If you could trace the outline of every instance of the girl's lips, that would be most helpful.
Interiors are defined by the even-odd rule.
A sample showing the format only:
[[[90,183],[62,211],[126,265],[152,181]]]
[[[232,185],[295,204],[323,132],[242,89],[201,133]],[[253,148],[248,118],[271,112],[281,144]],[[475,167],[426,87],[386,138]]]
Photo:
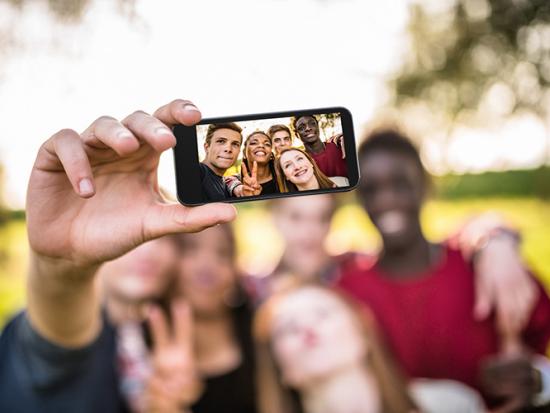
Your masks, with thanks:
[[[295,177],[299,177],[305,174],[307,171],[308,170],[305,169],[301,170],[295,173]]]

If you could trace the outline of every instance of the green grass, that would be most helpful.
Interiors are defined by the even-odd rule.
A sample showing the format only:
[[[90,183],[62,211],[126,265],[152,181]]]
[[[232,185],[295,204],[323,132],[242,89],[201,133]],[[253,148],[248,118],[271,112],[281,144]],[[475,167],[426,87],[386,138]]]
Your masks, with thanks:
[[[489,210],[500,212],[506,220],[520,231],[523,237],[522,254],[527,262],[550,291],[550,202],[534,198],[502,199],[489,198],[484,199],[440,200],[430,201],[425,207],[422,218],[424,227],[429,237],[434,240],[442,240],[456,229],[470,216]],[[7,319],[25,303],[25,275],[27,270],[28,250],[24,221],[13,220],[0,227],[0,328]],[[282,243],[275,230],[264,203],[255,203],[239,207],[239,217],[235,225],[239,247],[239,262],[253,272],[264,271],[276,261],[281,251]],[[336,254],[350,249],[366,251],[372,251],[377,248],[379,241],[373,227],[360,208],[354,204],[346,204],[337,211],[327,243],[327,249]]]

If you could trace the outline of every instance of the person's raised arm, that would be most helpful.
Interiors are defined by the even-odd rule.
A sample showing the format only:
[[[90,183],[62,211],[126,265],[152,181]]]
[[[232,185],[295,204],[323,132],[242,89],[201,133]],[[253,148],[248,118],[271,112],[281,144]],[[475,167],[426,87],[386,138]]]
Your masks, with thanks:
[[[39,333],[52,342],[69,347],[79,347],[91,342],[97,334],[101,325],[99,303],[95,293],[93,276],[100,265],[119,256],[150,239],[177,232],[196,232],[213,225],[234,219],[236,212],[232,206],[225,204],[212,204],[191,208],[165,201],[158,190],[157,169],[161,153],[175,145],[176,141],[170,127],[177,123],[192,125],[199,122],[201,114],[190,101],[176,100],[157,110],[153,116],[141,111],[134,112],[121,121],[105,116],[96,120],[81,134],[69,129],[60,130],[40,147],[31,175],[27,195],[27,216],[28,234],[31,250],[31,261],[28,285],[28,316],[32,325]]]

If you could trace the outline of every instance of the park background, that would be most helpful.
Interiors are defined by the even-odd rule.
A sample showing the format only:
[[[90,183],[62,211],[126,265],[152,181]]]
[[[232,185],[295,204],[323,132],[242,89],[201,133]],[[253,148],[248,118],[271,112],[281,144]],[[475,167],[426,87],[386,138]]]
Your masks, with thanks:
[[[442,240],[471,216],[488,210],[497,211],[522,233],[522,256],[548,288],[550,282],[550,3],[545,0],[387,0],[383,2],[354,0],[247,0],[190,2],[161,0],[0,0],[0,326],[25,303],[25,279],[28,255],[24,216],[26,184],[39,144],[63,126],[81,130],[104,113],[121,118],[138,108],[149,111],[176,97],[191,98],[208,117],[343,105],[353,113],[357,139],[374,127],[389,124],[407,130],[421,149],[423,162],[434,177],[433,195],[423,212],[423,222],[431,239]],[[273,264],[281,250],[281,241],[274,229],[264,202],[240,204],[236,224],[240,263],[248,272],[261,273]],[[350,249],[373,252],[380,242],[351,194],[343,194],[326,246],[335,254]],[[173,191],[174,183],[171,153],[163,155],[159,178],[162,185]]]

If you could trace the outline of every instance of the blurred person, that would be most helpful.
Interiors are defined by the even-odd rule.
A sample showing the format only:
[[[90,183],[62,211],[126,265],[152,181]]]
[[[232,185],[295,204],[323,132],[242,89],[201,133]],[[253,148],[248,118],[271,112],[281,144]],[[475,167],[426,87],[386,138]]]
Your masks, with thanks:
[[[292,147],[292,141],[293,143],[292,135],[290,129],[287,125],[279,124],[275,124],[270,127],[267,132],[270,137],[271,137],[273,145],[274,152],[277,158],[283,149]]]
[[[27,195],[27,226],[31,255],[28,279],[28,307],[10,321],[0,336],[0,412],[121,412],[127,409],[119,392],[115,331],[108,318],[102,317],[95,282],[99,267],[105,262],[114,260],[147,241],[172,233],[198,231],[210,226],[234,219],[236,213],[232,205],[214,204],[191,208],[164,200],[157,184],[157,169],[161,153],[175,145],[176,140],[170,128],[173,124],[195,125],[202,115],[190,101],[175,100],[156,111],[153,116],[141,111],[136,111],[120,121],[108,116],[99,117],[81,134],[69,129],[63,129],[46,141],[39,150],[31,173]],[[154,368],[155,388],[175,397],[187,397],[187,392],[172,394],[170,387],[163,385],[167,378],[163,371]],[[171,305],[174,320],[182,312],[180,303],[175,302]],[[150,319],[156,331],[158,309],[153,307]],[[190,372],[179,370],[189,384],[193,385],[191,365]],[[154,353],[159,354],[161,346],[155,346]]]
[[[177,250],[171,237],[167,236],[144,243],[126,254],[101,266],[98,272],[104,308],[109,321],[116,328],[117,356],[117,368],[120,375],[120,388],[123,396],[133,411],[144,411],[143,393],[145,389],[145,380],[151,374],[148,356],[148,351],[142,338],[143,330],[143,324],[147,317],[147,310],[151,303],[157,302],[164,296],[174,280]]]
[[[550,340],[550,301],[543,288],[531,278],[536,287],[535,306],[519,318],[523,321],[519,332],[520,346],[515,346],[513,352],[499,353],[506,347],[500,334],[505,326],[491,315],[481,320],[473,315],[476,305],[476,281],[471,263],[466,261],[460,252],[445,244],[430,243],[423,234],[419,214],[428,189],[428,180],[417,150],[406,137],[392,130],[377,132],[368,137],[359,148],[361,175],[358,193],[359,200],[382,238],[383,246],[374,265],[360,267],[353,264],[343,270],[337,285],[368,306],[373,312],[393,353],[410,378],[453,379],[481,392],[491,408],[498,408],[500,412],[512,412],[548,401],[548,360],[543,357]],[[499,268],[499,261],[515,253],[507,233],[501,233],[489,239],[484,248],[498,246],[502,252],[491,264]],[[502,293],[501,289],[490,293]]]
[[[224,178],[225,173],[237,160],[240,150],[242,142],[242,129],[235,123],[230,123],[212,124],[208,127],[204,144],[205,158],[200,164],[201,184],[203,192],[203,198],[208,201],[220,201],[230,197],[230,193]]]
[[[285,148],[280,152],[279,157],[276,162],[276,168],[280,177],[280,182],[281,192],[290,192],[311,190],[320,189],[328,189],[336,187],[336,183],[327,177],[319,168],[311,156],[306,152],[297,148]]]
[[[312,115],[305,115],[294,118],[293,125],[299,139],[303,142],[306,152],[311,155],[321,171],[328,177],[342,177],[347,178],[348,174],[343,143],[343,135],[338,135],[325,142],[321,141],[318,120]]]
[[[231,193],[236,197],[265,194],[273,194],[281,192],[276,174],[271,137],[266,133],[262,131],[254,131],[245,139],[243,150],[243,157],[241,165],[241,175],[236,177],[230,177],[226,179]]]
[[[269,298],[259,309],[255,321],[255,331],[258,342],[258,369],[260,405],[262,413],[291,413],[295,412],[316,413],[411,413],[418,410],[407,392],[405,382],[380,344],[368,314],[335,292],[319,285],[290,286]]]
[[[98,276],[101,282],[101,290],[104,303],[110,321],[116,325],[129,322],[142,322],[144,318],[146,305],[162,297],[174,280],[177,250],[171,237],[163,237],[145,243],[137,247],[126,254],[101,266],[98,272]]]
[[[236,245],[232,228],[228,225],[220,225],[195,234],[182,234],[177,236],[180,250],[177,281],[174,292],[175,297],[184,298],[191,308],[194,328],[193,339],[197,372],[203,384],[203,392],[199,400],[189,408],[193,413],[226,412],[252,413],[256,411],[255,363],[252,335],[252,308],[240,284],[236,260]]]

